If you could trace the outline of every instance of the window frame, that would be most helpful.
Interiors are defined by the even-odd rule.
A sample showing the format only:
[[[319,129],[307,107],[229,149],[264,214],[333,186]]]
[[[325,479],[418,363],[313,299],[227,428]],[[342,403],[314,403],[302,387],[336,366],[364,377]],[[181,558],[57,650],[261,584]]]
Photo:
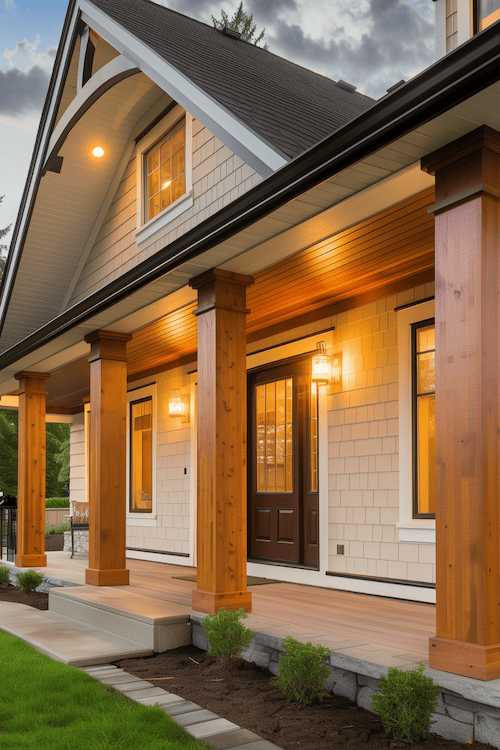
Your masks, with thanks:
[[[490,26],[500,20],[500,8],[495,11],[499,13],[499,17],[493,21],[492,21],[483,27],[482,25],[481,8],[481,0],[473,0],[472,7],[472,12],[473,34],[477,34]]]
[[[138,246],[150,240],[157,232],[167,228],[170,223],[194,205],[192,171],[192,118],[190,114],[177,105],[139,141],[136,148],[137,200],[137,212],[136,242]],[[185,193],[151,219],[146,219],[147,185],[147,171],[146,167],[147,155],[173,133],[183,118],[185,123]]]
[[[157,424],[156,383],[148,386],[136,388],[127,393],[127,415],[126,432],[127,436],[126,455],[127,466],[126,479],[126,511],[127,525],[136,526],[156,526],[157,515],[156,486],[156,463],[157,441]],[[143,401],[151,399],[152,437],[152,507],[150,511],[131,510],[131,472],[132,468],[131,455],[131,404]]]
[[[419,395],[418,390],[417,353],[417,331],[422,328],[426,327],[435,326],[435,319],[433,317],[426,320],[419,321],[411,324],[411,354],[412,360],[411,364],[412,372],[412,476],[413,483],[412,494],[412,515],[414,519],[419,519],[426,518],[435,520],[435,513],[420,513],[418,510],[418,410],[418,399]]]
[[[435,543],[435,517],[413,517],[413,476],[414,472],[413,453],[413,416],[412,387],[412,349],[411,342],[412,324],[434,319],[434,300],[415,304],[397,311],[398,321],[399,377],[399,520],[396,525],[399,533],[399,542],[418,543]]]

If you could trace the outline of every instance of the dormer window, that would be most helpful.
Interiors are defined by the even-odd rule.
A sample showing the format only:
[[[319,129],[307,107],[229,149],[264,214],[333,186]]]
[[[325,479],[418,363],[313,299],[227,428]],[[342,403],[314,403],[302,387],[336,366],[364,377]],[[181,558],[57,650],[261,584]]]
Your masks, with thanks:
[[[163,140],[149,151],[146,157],[147,190],[145,198],[146,202],[145,213],[147,222],[167,208],[185,193],[185,122],[184,117],[167,135]]]
[[[194,206],[192,179],[192,116],[177,104],[159,121],[143,134],[137,142],[136,159],[137,189],[137,218],[136,241],[140,248],[154,238],[159,239],[161,232],[168,232],[174,220],[190,218],[189,210]]]

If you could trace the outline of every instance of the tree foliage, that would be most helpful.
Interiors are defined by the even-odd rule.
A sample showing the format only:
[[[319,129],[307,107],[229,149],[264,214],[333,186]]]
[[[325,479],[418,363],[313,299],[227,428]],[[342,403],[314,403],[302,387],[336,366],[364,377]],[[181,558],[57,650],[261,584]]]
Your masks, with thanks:
[[[68,495],[69,487],[69,447],[70,441],[68,424],[50,423],[46,425],[46,497],[60,497]],[[0,410],[0,491],[17,496],[18,462],[18,413],[14,410]]]
[[[0,280],[1,280],[3,272],[5,265],[6,257],[8,246],[0,243]],[[10,229],[10,225],[5,228],[0,230],[0,240],[7,234]],[[0,205],[3,200],[4,196],[0,196]]]
[[[221,31],[227,27],[240,33],[241,39],[267,50],[269,46],[264,42],[265,28],[256,36],[257,25],[253,21],[253,14],[247,14],[243,8],[243,2],[240,3],[231,20],[225,10],[221,8],[221,16],[219,20],[212,16],[213,26]]]

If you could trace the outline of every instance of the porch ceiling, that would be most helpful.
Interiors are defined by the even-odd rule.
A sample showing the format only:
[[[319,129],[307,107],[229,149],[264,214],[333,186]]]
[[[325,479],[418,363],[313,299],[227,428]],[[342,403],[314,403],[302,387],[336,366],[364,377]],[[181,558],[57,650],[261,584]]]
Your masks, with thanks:
[[[363,299],[380,297],[387,294],[390,285],[426,272],[432,273],[434,265],[434,217],[426,212],[434,197],[434,189],[429,189],[365,221],[311,245],[292,257],[256,274],[254,286],[249,288],[247,298],[250,311],[247,326],[249,337],[253,340],[279,325],[300,316],[303,322],[310,316],[328,316]],[[127,348],[129,379],[137,379],[141,374],[156,372],[183,359],[196,357],[197,341],[196,301],[189,302],[137,330]],[[48,394],[48,408],[53,411],[78,408],[89,395],[89,359],[85,356],[54,371],[46,382]]]

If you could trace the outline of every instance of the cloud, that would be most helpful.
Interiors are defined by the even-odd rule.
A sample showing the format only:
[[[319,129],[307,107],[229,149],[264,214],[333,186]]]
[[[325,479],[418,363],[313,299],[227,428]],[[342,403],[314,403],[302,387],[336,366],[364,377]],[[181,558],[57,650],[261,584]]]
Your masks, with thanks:
[[[12,68],[6,71],[0,70],[0,89],[2,93],[0,100],[0,116],[17,116],[34,110],[41,111],[48,86],[48,75],[38,66],[34,66],[27,73],[16,68]]]
[[[5,9],[8,10],[13,10],[17,7],[14,1],[15,0],[5,0]]]
[[[401,79],[408,80],[434,60],[434,30],[432,24],[411,6],[407,0],[370,0],[365,3],[336,3],[336,17],[325,15],[321,37],[317,37],[310,32],[305,31],[302,25],[289,23],[279,19],[267,30],[266,37],[272,51],[294,60],[301,64],[336,80],[341,78],[355,84],[360,91],[376,98],[385,94],[386,89]]]
[[[44,52],[38,52],[37,50],[41,40],[38,35],[32,44],[25,39],[17,43],[13,50],[4,50],[4,58],[8,60],[10,68],[16,68],[25,72],[29,71],[32,67],[39,67],[50,75],[56,54],[56,48],[51,48]]]

